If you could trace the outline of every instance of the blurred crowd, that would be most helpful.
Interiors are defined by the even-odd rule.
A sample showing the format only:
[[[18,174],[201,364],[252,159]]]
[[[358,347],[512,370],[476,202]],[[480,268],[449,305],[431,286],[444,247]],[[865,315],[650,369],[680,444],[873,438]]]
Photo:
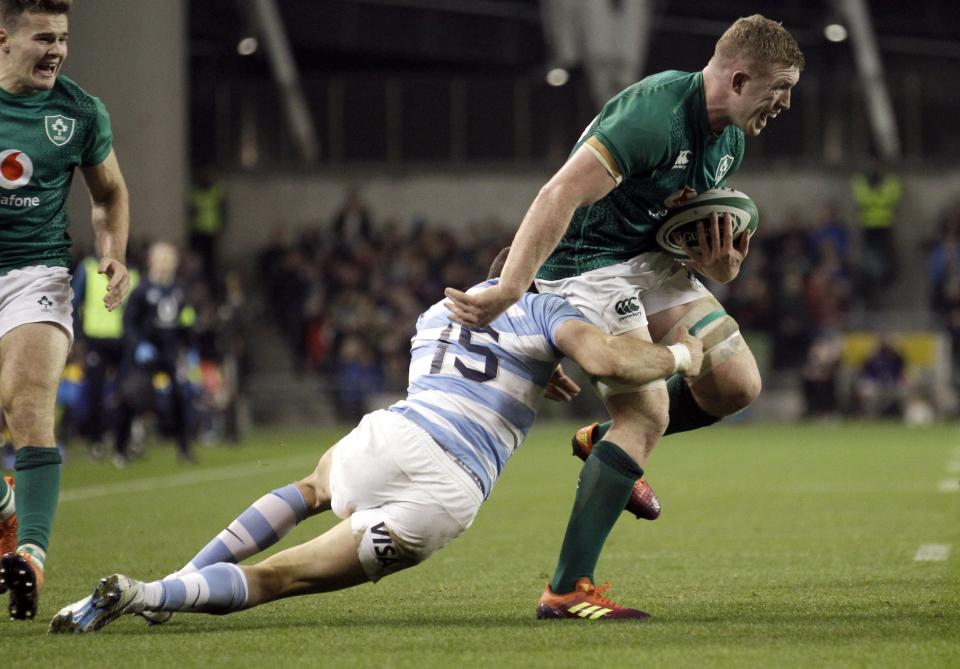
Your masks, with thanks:
[[[259,255],[259,266],[269,309],[294,358],[294,369],[317,373],[332,383],[338,414],[345,421],[353,421],[366,411],[369,398],[382,392],[399,393],[406,389],[410,339],[419,313],[442,297],[445,286],[469,286],[485,278],[490,262],[512,236],[512,229],[499,221],[479,221],[454,232],[449,225],[418,218],[411,221],[375,220],[358,192],[351,192],[332,222],[305,227],[294,236],[285,226],[277,226],[267,247]]]
[[[751,243],[749,255],[737,280],[724,286],[710,286],[743,330],[768,334],[772,344],[771,365],[776,371],[798,369],[804,365],[811,346],[818,336],[840,331],[844,328],[861,292],[856,289],[858,279],[857,268],[852,260],[849,227],[834,205],[824,209],[813,224],[795,215],[785,222],[767,226]]]
[[[330,384],[341,419],[353,420],[369,408],[370,399],[382,393],[401,393],[406,386],[409,342],[417,315],[441,297],[444,286],[468,287],[484,276],[490,259],[511,239],[516,225],[484,220],[454,230],[442,222],[377,220],[358,191],[351,191],[333,220],[305,227],[294,233],[282,224],[274,229],[271,241],[258,255],[262,282],[272,316],[295,359],[295,370],[318,374]],[[884,277],[893,277],[893,267],[855,261],[854,248],[865,244],[837,205],[825,206],[812,221],[795,214],[790,220],[768,222],[752,244],[740,278],[730,284],[710,287],[745,331],[765,337],[771,344],[769,360],[772,371],[804,378],[809,416],[837,412],[840,359],[838,336],[848,325],[852,312],[865,307]]]
[[[342,421],[356,421],[378,396],[402,393],[406,387],[409,343],[418,314],[442,297],[444,286],[467,287],[484,278],[491,259],[512,237],[516,223],[482,219],[458,226],[421,217],[410,220],[377,219],[357,189],[348,192],[334,217],[296,228],[277,223],[247,275],[218,263],[225,208],[223,189],[203,175],[192,198],[196,213],[188,250],[182,250],[174,280],[183,298],[177,323],[176,366],[166,369],[136,356],[144,350],[129,331],[114,342],[97,333],[83,303],[83,286],[78,287],[76,340],[61,389],[61,435],[86,439],[95,454],[112,454],[120,466],[130,454],[120,453],[125,394],[151,395],[153,402],[137,402],[136,410],[157,430],[179,440],[183,459],[191,459],[177,423],[186,423],[189,443],[238,442],[244,422],[244,388],[252,365],[248,342],[267,316],[290,355],[292,373],[320,380]],[[892,212],[900,198],[899,187],[875,172],[861,179],[861,221],[845,221],[840,204],[829,204],[816,211],[793,214],[783,221],[766,221],[736,282],[710,287],[749,337],[761,337],[770,347],[763,355],[772,379],[793,378],[803,390],[806,416],[833,416],[841,409],[868,416],[901,416],[909,394],[905,358],[895,338],[880,336],[851,378],[843,379],[842,337],[855,314],[872,308],[898,274],[889,234],[878,234],[876,222],[893,221],[863,191],[874,183]],[[960,212],[946,216],[937,237],[927,248],[930,306],[953,343],[954,368],[960,371]],[[131,248],[130,265],[149,278],[149,242]],[[172,399],[180,379],[187,408],[178,412]],[[125,382],[123,377],[138,365],[149,381]],[[75,276],[82,275],[89,255],[76,257]],[[258,286],[258,294],[247,296],[244,282]],[[135,422],[132,451],[136,453],[138,426]]]
[[[164,242],[145,241],[133,245],[127,256],[133,286],[124,307],[113,314],[102,307],[103,278],[96,275],[96,258],[81,249],[72,269],[75,300],[74,341],[58,394],[58,437],[63,445],[78,439],[87,444],[92,457],[110,457],[119,468],[142,453],[144,439],[150,432],[177,440],[179,460],[193,462],[193,444],[238,443],[244,424],[244,385],[250,369],[247,347],[251,319],[243,279],[237,270],[207,266],[214,258]]]

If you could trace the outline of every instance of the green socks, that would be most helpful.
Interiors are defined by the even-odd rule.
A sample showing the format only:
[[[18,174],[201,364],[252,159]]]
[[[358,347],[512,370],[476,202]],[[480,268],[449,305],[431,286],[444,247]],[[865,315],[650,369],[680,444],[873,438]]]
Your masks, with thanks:
[[[594,570],[606,538],[626,505],[636,481],[643,476],[643,470],[630,456],[612,442],[601,441],[595,445],[591,454],[584,464],[579,477],[577,493],[561,550],[557,567],[551,583],[552,592],[560,594],[571,592],[579,578],[587,577],[593,580]]]
[[[27,446],[16,451],[15,467],[16,471],[16,494],[18,521],[19,525],[17,541],[18,548],[30,552],[39,562],[42,568],[49,541],[54,515],[58,501],[62,460],[57,448],[50,448]]]
[[[689,431],[708,426],[720,421],[721,417],[714,416],[704,411],[696,401],[686,379],[679,374],[675,374],[667,380],[667,386],[669,401],[669,424],[663,436],[681,432]],[[595,432],[594,439],[600,441],[613,425],[613,420],[599,424]]]
[[[686,379],[679,374],[675,374],[667,380],[667,387],[669,399],[669,424],[663,436],[681,432],[689,431],[708,426],[718,422],[721,418],[707,413],[697,403]]]

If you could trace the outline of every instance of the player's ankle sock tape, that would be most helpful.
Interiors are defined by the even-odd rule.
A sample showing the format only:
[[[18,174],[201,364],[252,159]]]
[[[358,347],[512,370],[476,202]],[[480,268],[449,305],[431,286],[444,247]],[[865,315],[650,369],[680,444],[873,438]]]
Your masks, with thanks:
[[[17,546],[17,553],[26,553],[30,555],[34,564],[42,570],[45,568],[46,551],[32,543],[25,544]]]
[[[699,406],[686,379],[679,375],[673,375],[667,381],[667,388],[669,400],[669,423],[664,435],[694,430],[714,424],[722,419],[706,412]]]
[[[27,446],[17,451],[15,465],[17,480],[18,545],[33,544],[47,550],[59,493],[62,460],[58,448],[49,448]]]
[[[629,499],[636,481],[642,474],[642,470],[626,453],[610,442],[600,442],[585,462],[580,474],[574,505],[567,527],[556,570],[551,581],[551,587],[555,593],[561,594],[572,591],[577,580],[582,577],[593,579],[594,570],[603,546],[609,533]]]
[[[16,513],[15,494],[13,487],[8,485],[4,477],[0,476],[0,520],[6,520]]]

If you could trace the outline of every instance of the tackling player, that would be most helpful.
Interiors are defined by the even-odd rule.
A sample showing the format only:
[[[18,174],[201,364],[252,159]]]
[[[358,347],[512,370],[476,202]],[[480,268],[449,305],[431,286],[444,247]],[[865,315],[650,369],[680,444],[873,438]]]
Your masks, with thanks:
[[[748,406],[760,392],[761,382],[756,363],[735,322],[689,269],[722,283],[734,280],[749,249],[748,234],[733,243],[730,216],[701,225],[696,249],[681,242],[690,259],[684,264],[659,251],[654,234],[670,208],[697,193],[721,186],[741,165],[745,135],[758,136],[769,121],[790,107],[791,93],[805,62],[797,43],[781,25],[758,14],[737,20],[718,40],[712,58],[701,72],[666,71],[643,79],[611,99],[586,129],[565,165],[541,189],[518,229],[499,285],[469,295],[448,287],[449,305],[459,323],[481,328],[515,301],[535,277],[539,291],[564,296],[596,325],[611,334],[669,343],[682,331],[701,338],[705,351],[703,369],[689,381],[676,377],[640,385],[602,379],[596,385],[613,421],[581,429],[574,438],[575,450],[585,454],[601,439],[617,444],[642,468],[661,435],[707,426]],[[579,494],[551,586],[556,593],[570,593],[579,575],[592,570],[608,530],[619,514],[602,509],[599,496],[580,504]],[[597,486],[624,487],[613,477]]]
[[[311,476],[261,497],[206,546],[184,568],[161,581],[142,583],[118,574],[102,580],[93,595],[62,609],[51,622],[50,632],[92,632],[125,613],[138,613],[156,622],[169,618],[163,612],[181,611],[223,613],[244,609],[281,598],[335,590],[372,581],[419,563],[467,529],[510,458],[528,434],[544,389],[555,383],[558,396],[574,396],[579,388],[555,369],[564,354],[592,373],[639,385],[675,372],[695,375],[700,369],[703,348],[698,340],[680,332],[677,343],[668,348],[635,338],[611,337],[589,323],[575,308],[558,296],[528,293],[487,327],[471,329],[452,322],[448,308],[438,302],[419,317],[411,348],[408,397],[387,409],[367,414],[355,429],[324,454]],[[590,619],[647,618],[645,612],[618,606],[603,595],[604,587],[594,587],[592,572],[581,577],[575,596],[559,602],[545,596],[538,608],[537,617]],[[274,544],[304,518],[331,509],[344,520],[318,538],[279,553],[252,567],[235,564]],[[627,495],[642,474],[631,458],[614,445],[601,442],[587,460],[585,471],[603,470],[630,483]],[[506,249],[490,270],[497,277]],[[490,279],[470,292],[496,285]],[[622,508],[627,498],[607,500]]]
[[[72,338],[67,198],[75,167],[79,167],[91,196],[93,224],[100,271],[109,277],[103,302],[111,311],[121,304],[130,286],[125,261],[129,222],[128,193],[114,152],[109,117],[102,103],[60,73],[67,54],[69,0],[0,0],[0,308],[0,399],[15,448],[16,492],[10,479],[0,481],[0,591],[9,590],[9,611],[12,618],[27,619],[35,615],[38,596],[43,584],[46,552],[59,493],[61,459],[54,436],[55,395]]]

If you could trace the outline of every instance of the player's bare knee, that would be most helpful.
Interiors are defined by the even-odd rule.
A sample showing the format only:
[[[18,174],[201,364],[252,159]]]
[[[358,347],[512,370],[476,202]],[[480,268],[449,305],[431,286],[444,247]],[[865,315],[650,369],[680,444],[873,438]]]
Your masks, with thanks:
[[[4,408],[8,426],[16,442],[22,440],[39,445],[46,442],[53,430],[53,413],[54,407],[48,402],[39,400],[35,397],[28,395],[19,395],[10,399]]]
[[[752,355],[748,349],[743,351],[736,357],[730,360],[722,370],[718,370],[718,383],[717,392],[721,397],[728,408],[726,414],[731,414],[743,410],[752,404],[760,394],[762,385],[760,374]]]
[[[328,451],[321,459],[312,473],[295,484],[303,496],[308,510],[308,514],[312,515],[330,509],[331,497],[331,492],[329,480],[330,462],[332,451]]]
[[[761,378],[754,368],[753,373],[748,369],[728,368],[720,370],[714,374],[700,380],[693,385],[694,395],[702,408],[710,414],[718,416],[729,416],[745,409],[751,405],[760,394],[762,385]]]
[[[644,419],[648,434],[657,438],[663,435],[669,423],[669,401],[652,403],[644,414]]]
[[[750,406],[759,394],[759,386],[755,390],[752,386],[744,385],[730,387],[720,402],[725,406],[724,415],[731,415],[745,409]]]
[[[607,407],[615,426],[632,433],[638,437],[649,438],[659,438],[665,430],[669,421],[669,399],[665,391],[665,385],[661,379],[660,385],[644,391],[627,394],[610,396],[606,398]]]
[[[760,395],[762,388],[762,381],[758,373],[745,379],[738,387],[735,399],[739,406],[739,410],[745,409],[753,403]]]
[[[311,477],[309,476],[294,483],[295,486],[302,496],[309,516],[317,512],[318,503],[318,495],[316,490],[311,481]]]

